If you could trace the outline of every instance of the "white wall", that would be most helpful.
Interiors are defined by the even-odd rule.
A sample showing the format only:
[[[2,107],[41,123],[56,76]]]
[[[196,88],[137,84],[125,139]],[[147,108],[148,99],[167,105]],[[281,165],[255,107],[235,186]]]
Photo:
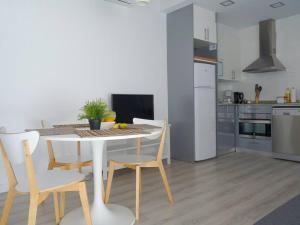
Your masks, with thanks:
[[[294,16],[282,19],[276,21],[277,37],[277,56],[287,69],[287,72],[281,72],[257,74],[242,73],[242,82],[238,83],[234,85],[234,90],[244,92],[247,99],[254,100],[255,96],[254,87],[256,83],[259,83],[263,88],[261,95],[262,100],[274,100],[278,96],[283,96],[284,90],[288,87],[296,87],[298,90],[298,99],[300,99],[299,93],[300,87],[300,31],[299,27],[300,19],[300,15]],[[258,40],[259,30],[257,25],[239,31],[241,43],[241,68],[243,69],[259,57],[259,44]]]
[[[100,0],[27,0],[1,0],[0,5],[0,72],[1,84],[0,107],[0,125],[7,127],[9,131],[21,131],[26,128],[39,127],[41,118],[47,120],[50,124],[65,121],[75,121],[81,107],[87,99],[102,98],[108,101],[111,93],[136,93],[155,94],[155,117],[161,119],[167,117],[167,92],[165,16],[159,13],[159,2],[154,0],[148,7],[128,8]],[[45,147],[41,147],[35,157],[39,162],[39,166],[47,167],[47,159]],[[0,189],[3,189],[4,175],[3,167],[0,167]]]

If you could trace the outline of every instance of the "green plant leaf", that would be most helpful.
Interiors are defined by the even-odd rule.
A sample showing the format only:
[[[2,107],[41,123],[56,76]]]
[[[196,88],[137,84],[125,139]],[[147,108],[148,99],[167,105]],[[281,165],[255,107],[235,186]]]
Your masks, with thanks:
[[[81,108],[81,112],[78,116],[78,117],[80,120],[85,119],[97,119],[101,120],[105,117],[111,113],[112,112],[108,110],[106,102],[105,102],[100,99],[98,99],[91,101],[87,101],[83,107]]]

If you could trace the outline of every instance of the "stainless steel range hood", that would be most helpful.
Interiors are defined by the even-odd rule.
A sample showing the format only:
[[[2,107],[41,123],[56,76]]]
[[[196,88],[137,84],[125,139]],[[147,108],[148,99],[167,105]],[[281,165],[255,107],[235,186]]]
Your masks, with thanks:
[[[275,20],[273,19],[268,19],[270,20],[261,21],[259,24],[259,36],[260,54],[259,58],[243,70],[243,72],[254,73],[276,72],[277,71],[285,71],[286,69],[276,56],[276,33]]]

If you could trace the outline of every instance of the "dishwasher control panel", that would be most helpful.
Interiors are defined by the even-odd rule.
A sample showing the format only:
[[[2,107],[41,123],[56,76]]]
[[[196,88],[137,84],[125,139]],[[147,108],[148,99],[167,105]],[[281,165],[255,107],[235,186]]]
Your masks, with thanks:
[[[296,107],[298,108],[273,108],[272,112],[273,116],[300,116],[300,107]]]

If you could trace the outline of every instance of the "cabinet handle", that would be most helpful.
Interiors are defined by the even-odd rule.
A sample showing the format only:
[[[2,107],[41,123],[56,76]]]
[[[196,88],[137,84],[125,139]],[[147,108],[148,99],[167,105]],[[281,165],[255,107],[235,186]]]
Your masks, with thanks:
[[[218,77],[223,77],[224,73],[223,75],[224,68],[224,64],[223,61],[218,61],[218,68],[217,66]]]
[[[235,72],[236,71],[232,70],[232,79],[235,80],[236,76],[235,77]]]

